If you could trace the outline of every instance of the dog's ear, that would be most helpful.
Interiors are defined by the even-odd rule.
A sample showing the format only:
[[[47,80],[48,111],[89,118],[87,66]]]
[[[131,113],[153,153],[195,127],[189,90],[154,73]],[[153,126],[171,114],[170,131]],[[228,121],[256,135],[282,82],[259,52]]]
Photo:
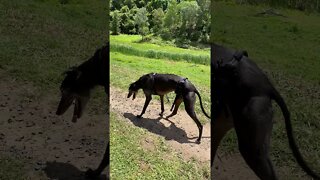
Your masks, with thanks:
[[[242,52],[244,56],[248,57],[248,52],[245,50],[242,51]]]
[[[76,80],[79,79],[82,74],[82,72],[78,69],[79,68],[75,66],[68,69],[68,70],[63,73],[63,75],[65,75],[72,79]]]

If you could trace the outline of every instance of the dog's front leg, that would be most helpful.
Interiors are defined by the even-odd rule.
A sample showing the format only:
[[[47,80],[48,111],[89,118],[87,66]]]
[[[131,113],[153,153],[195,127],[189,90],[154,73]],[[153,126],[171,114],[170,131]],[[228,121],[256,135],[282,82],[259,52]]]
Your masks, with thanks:
[[[142,111],[140,115],[136,116],[139,118],[141,118],[144,113],[145,113],[146,109],[150,102],[152,98],[151,94],[146,94],[146,98],[144,106]]]
[[[158,115],[162,116],[164,111],[164,102],[163,98],[164,100],[164,95],[160,95],[161,107],[161,113]]]
[[[86,177],[91,178],[93,179],[98,177],[102,172],[109,164],[109,153],[110,151],[109,142],[108,142],[106,150],[103,158],[99,166],[96,170],[88,169],[86,173]]]

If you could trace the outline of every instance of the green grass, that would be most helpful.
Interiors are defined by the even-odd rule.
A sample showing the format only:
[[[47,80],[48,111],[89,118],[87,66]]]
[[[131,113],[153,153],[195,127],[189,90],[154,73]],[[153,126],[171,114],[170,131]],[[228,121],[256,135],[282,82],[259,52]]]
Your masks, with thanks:
[[[288,18],[275,16],[269,17],[256,17],[253,15],[269,7],[227,4],[215,2],[214,25],[214,42],[238,49],[244,49],[248,51],[251,58],[261,67],[265,70],[270,78],[284,98],[290,110],[293,126],[295,136],[302,153],[306,160],[317,173],[320,168],[320,151],[319,147],[320,143],[320,111],[320,78],[319,74],[320,62],[320,36],[319,32],[320,26],[320,18],[319,14],[311,14],[307,15],[302,12],[283,9],[278,10]],[[285,133],[284,121],[279,109],[275,104],[275,121],[272,138],[272,160],[276,163],[276,167],[281,169],[286,168],[293,172],[288,176],[295,176],[301,173],[300,169],[294,159],[291,151],[289,150],[287,137]],[[222,148],[227,151],[235,151],[237,148],[235,134],[231,133],[223,142]]]
[[[23,180],[26,175],[26,171],[23,163],[21,160],[10,158],[3,156],[1,156],[0,159],[0,179],[5,180],[15,179],[16,180]]]
[[[91,57],[94,53],[96,49],[104,45],[108,38],[106,29],[107,27],[107,17],[106,2],[96,0],[88,2],[79,0],[67,1],[67,4],[60,4],[59,1],[49,1],[33,0],[29,1],[5,0],[0,2],[0,24],[1,28],[0,33],[0,68],[4,70],[10,75],[24,81],[31,81],[36,85],[44,89],[56,89],[63,77],[61,73],[71,66],[77,65]]]
[[[161,50],[156,50],[152,49],[146,50],[142,50],[128,45],[120,44],[112,44],[111,46],[111,50],[115,52],[120,52],[125,54],[150,58],[163,59],[173,60],[178,61],[182,61],[191,62],[199,64],[209,65],[210,63],[210,56],[208,55],[196,55],[185,53],[173,53]]]
[[[240,48],[245,49],[249,51],[249,56],[252,57],[260,64],[271,69],[282,71],[283,73],[299,77],[309,81],[315,81],[315,83],[320,83],[318,67],[320,67],[319,54],[320,35],[319,33],[320,25],[319,21],[320,17],[319,14],[314,14],[306,15],[302,12],[282,9],[278,11],[287,16],[287,18],[277,16],[269,17],[254,17],[255,14],[268,8],[267,7],[253,6],[245,6],[229,5],[222,3],[215,2],[214,25],[214,41],[218,43],[222,43],[231,47]]]
[[[194,55],[208,55],[210,52],[210,48],[200,49],[193,49],[195,48],[189,49],[179,48],[174,46],[174,45],[169,43],[169,44],[165,41],[158,40],[157,43],[149,43],[147,42],[141,43],[141,36],[139,35],[127,35],[124,34],[120,35],[110,35],[110,42],[112,43],[121,44],[125,44],[133,46],[139,49],[148,50],[155,50],[159,49],[163,51],[179,53],[186,53]]]
[[[210,179],[210,172],[209,168],[205,168],[194,161],[186,161],[179,155],[171,150],[166,144],[163,138],[158,137],[155,135],[149,134],[147,130],[129,125],[129,124],[112,112],[109,120],[111,120],[110,137],[110,150],[111,154],[110,159],[111,166],[110,177],[113,179],[187,179]],[[155,149],[142,148],[141,143],[145,142],[146,137],[151,141]]]
[[[144,43],[139,42],[141,37],[136,35],[116,35],[110,37],[111,46],[111,50],[115,52],[120,52],[125,54],[138,56],[150,58],[163,59],[192,62],[195,63],[209,65],[210,61],[209,49],[206,50],[184,49],[172,46],[173,45],[163,45],[148,43],[144,42]]]

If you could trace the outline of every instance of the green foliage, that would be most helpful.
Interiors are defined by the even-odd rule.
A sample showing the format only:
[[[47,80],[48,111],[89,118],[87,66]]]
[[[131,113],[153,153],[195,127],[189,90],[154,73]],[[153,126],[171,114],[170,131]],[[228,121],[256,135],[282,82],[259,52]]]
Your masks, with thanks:
[[[178,14],[177,3],[176,1],[171,1],[169,5],[166,13],[163,20],[163,27],[164,25],[163,33],[161,33],[161,37],[166,40],[170,39],[173,37],[175,37],[176,32],[179,26],[179,22],[180,22]]]
[[[119,25],[120,27],[120,21],[119,14],[118,10],[116,10],[112,12],[112,21],[111,30],[113,35],[118,35],[120,30]]]
[[[146,9],[146,8],[143,7],[143,8],[138,9],[138,10],[134,18],[135,22],[135,23],[138,27],[138,31],[141,36],[143,41],[145,34],[146,36],[149,31],[149,26],[147,13],[148,13]]]
[[[153,0],[149,1],[139,0],[121,0],[119,1],[113,1],[112,8],[114,10],[120,10],[121,22],[120,29],[121,33],[128,34],[141,34],[143,39],[148,33],[153,33],[153,36],[159,36],[166,40],[176,40],[176,45],[181,47],[188,48],[191,43],[207,43],[209,39],[210,27],[210,14],[209,9],[210,1],[208,0],[187,1],[167,0]]]
[[[160,31],[163,27],[163,23],[164,13],[162,9],[160,8],[156,9],[155,8],[152,12],[152,22],[151,20],[152,27],[152,31],[155,35],[159,35]]]
[[[172,1],[169,5],[166,13],[164,19],[164,28],[161,33],[161,37],[165,39],[176,39],[176,40],[178,46],[185,44],[190,44],[190,42],[200,42],[204,43],[208,42],[209,38],[210,28],[210,23],[208,23],[210,20],[210,14],[208,9],[209,7],[210,1],[206,0],[200,1],[183,1],[177,5],[176,1]]]

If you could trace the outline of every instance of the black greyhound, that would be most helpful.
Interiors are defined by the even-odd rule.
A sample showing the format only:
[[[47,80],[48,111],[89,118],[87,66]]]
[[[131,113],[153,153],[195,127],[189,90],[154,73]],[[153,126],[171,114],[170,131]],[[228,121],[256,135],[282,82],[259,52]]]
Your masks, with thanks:
[[[204,110],[202,103],[201,97],[199,93],[191,82],[182,77],[172,74],[166,74],[150,73],[142,76],[134,83],[130,84],[129,88],[129,92],[127,98],[133,96],[133,100],[134,100],[139,89],[143,89],[143,91],[146,97],[145,103],[142,111],[140,115],[137,115],[138,118],[141,118],[150,102],[152,98],[152,95],[159,95],[161,102],[161,109],[160,116],[162,116],[164,111],[164,104],[163,99],[164,95],[170,92],[175,91],[179,86],[179,93],[175,99],[173,106],[175,106],[174,110],[167,118],[171,117],[177,114],[178,108],[183,101],[185,105],[185,109],[188,114],[196,123],[198,127],[199,131],[199,136],[196,143],[200,143],[202,135],[202,131],[203,127],[196,115],[194,110],[195,100],[196,100],[195,95],[196,93],[198,96],[200,101],[200,105],[203,112],[208,118],[210,118]],[[174,108],[172,106],[171,110]]]
[[[76,122],[78,118],[80,118],[82,114],[86,104],[90,97],[90,92],[95,86],[99,85],[104,87],[106,93],[109,97],[108,76],[109,70],[108,66],[109,62],[109,42],[107,45],[99,49],[95,52],[94,56],[77,67],[73,67],[65,72],[66,76],[62,83],[60,87],[61,95],[61,99],[58,107],[56,113],[58,115],[62,115],[70,107],[73,102],[75,102],[73,115],[72,122]],[[93,178],[98,177],[104,169],[106,167],[109,165],[109,143],[108,143],[103,159],[99,166],[96,170],[89,169],[86,173],[86,177]],[[109,98],[107,98],[107,104],[109,104]],[[109,115],[109,106],[107,109]]]
[[[272,119],[273,114],[271,101],[275,100],[280,107],[284,116],[287,134],[291,150],[298,163],[306,173],[316,179],[320,177],[309,168],[300,153],[294,139],[292,129],[290,118],[290,114],[284,101],[281,96],[271,83],[267,77],[257,65],[248,58],[248,54],[243,51],[238,52],[212,43],[212,76],[213,82],[212,87],[215,118],[212,125],[212,152],[211,165],[212,165],[217,149],[224,135],[234,126],[238,139],[238,144],[240,152],[248,165],[260,179],[271,180],[277,180],[276,174],[269,156],[269,152],[271,133],[273,124]]]

